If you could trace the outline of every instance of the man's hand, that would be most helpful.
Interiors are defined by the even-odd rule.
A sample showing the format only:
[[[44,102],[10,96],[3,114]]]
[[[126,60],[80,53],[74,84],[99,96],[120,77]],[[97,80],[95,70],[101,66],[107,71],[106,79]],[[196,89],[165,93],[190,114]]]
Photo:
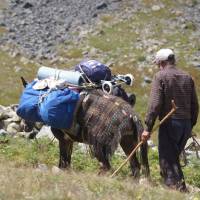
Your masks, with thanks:
[[[141,140],[145,143],[150,137],[150,132],[144,130],[141,136]]]

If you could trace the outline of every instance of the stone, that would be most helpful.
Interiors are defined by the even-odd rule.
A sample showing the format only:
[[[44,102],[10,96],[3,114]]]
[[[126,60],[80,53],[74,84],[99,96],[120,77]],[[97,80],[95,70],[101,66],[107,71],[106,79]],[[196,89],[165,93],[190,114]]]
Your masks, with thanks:
[[[19,66],[14,66],[14,69],[16,73],[23,71],[21,70],[23,69]]]
[[[149,77],[145,76],[144,79],[145,83],[149,83],[149,85],[152,81],[153,80]]]
[[[3,123],[3,127],[6,128],[7,128],[10,123],[12,123],[12,120],[13,119],[9,118],[5,120],[0,121]]]
[[[147,142],[149,147],[154,147],[156,145],[152,142],[154,141],[149,139]]]
[[[4,136],[8,135],[8,132],[3,129],[0,129],[0,136]]]
[[[32,8],[33,6],[34,5],[28,2],[26,2],[23,6],[23,8],[28,9]]]
[[[9,134],[14,135],[18,132],[20,131],[20,125],[13,122],[9,124],[8,125],[6,130]]]
[[[47,137],[51,139],[55,138],[54,137],[51,131],[49,126],[43,126],[39,132],[38,133],[36,137],[36,138],[40,138]]]
[[[177,10],[177,12],[176,10],[174,14],[179,17],[179,16],[183,16],[183,12],[179,10]]]
[[[21,57],[20,62],[21,62],[26,65],[27,63],[28,65],[29,61],[27,58],[23,57]]]
[[[157,5],[153,5],[155,6],[152,6],[152,10],[154,11],[158,11],[162,8],[161,7]]]
[[[0,106],[0,120],[3,120],[5,117],[4,110],[6,109],[2,106]]]
[[[13,121],[20,121],[20,120],[15,111],[14,111],[9,107],[7,107],[1,112],[0,117],[1,121],[3,119],[13,118]]]
[[[37,166],[36,171],[41,172],[45,172],[49,169],[48,168],[46,164],[38,164],[38,168]]]
[[[145,186],[150,185],[150,183],[148,179],[149,178],[140,178],[139,180],[139,184],[143,186],[145,185],[147,185]]]
[[[52,169],[52,173],[56,175],[57,174],[59,174],[63,171],[61,169],[56,166],[53,166]]]
[[[0,120],[0,129],[4,129],[4,124],[2,120]]]
[[[26,138],[26,132],[18,132],[17,131],[16,136]]]
[[[191,64],[191,65],[195,67],[200,68],[200,62],[194,61],[189,63]]]
[[[91,48],[89,52],[89,55],[92,56],[96,56],[96,55],[98,51],[96,48]]]
[[[100,4],[96,6],[96,9],[103,9],[107,8],[108,5],[104,2],[100,3]]]

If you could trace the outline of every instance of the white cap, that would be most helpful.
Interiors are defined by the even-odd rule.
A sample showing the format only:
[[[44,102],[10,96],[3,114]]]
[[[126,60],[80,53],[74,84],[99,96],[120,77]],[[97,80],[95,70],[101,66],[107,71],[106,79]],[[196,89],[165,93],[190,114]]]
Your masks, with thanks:
[[[174,52],[170,49],[161,49],[156,53],[155,57],[154,62],[157,63],[160,61],[164,61],[168,60],[168,59],[170,55],[174,55]]]

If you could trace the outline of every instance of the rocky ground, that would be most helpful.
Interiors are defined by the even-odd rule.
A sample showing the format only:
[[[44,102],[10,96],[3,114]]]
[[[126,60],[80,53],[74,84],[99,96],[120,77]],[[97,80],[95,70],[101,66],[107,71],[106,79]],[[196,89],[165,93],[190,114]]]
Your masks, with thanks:
[[[51,53],[56,44],[64,42],[73,38],[72,32],[80,31],[82,26],[89,24],[94,24],[99,15],[103,13],[122,12],[125,3],[120,0],[86,0],[84,1],[80,0],[70,1],[62,0],[58,1],[50,0],[10,0],[8,4],[8,8],[3,11],[0,16],[0,25],[7,28],[8,32],[2,40],[0,41],[13,42],[21,47],[29,53],[34,56],[38,54],[52,57]],[[200,25],[200,19],[198,14],[200,10],[200,4],[198,1],[192,2],[188,1],[189,3],[186,2],[182,9],[183,13],[178,13],[185,16],[181,18],[183,19],[194,22],[199,29]],[[128,5],[132,12],[136,10],[142,9],[141,4],[138,0],[128,4]],[[154,10],[159,10],[162,5],[156,3],[152,8]],[[122,14],[128,17],[128,13],[126,12]]]
[[[148,10],[158,11],[165,6],[160,2],[155,2],[153,6],[145,8],[142,4],[143,1],[102,0],[74,0],[76,1],[60,0],[2,0],[7,2],[8,7],[1,12],[0,13],[0,26],[6,28],[7,32],[0,40],[1,44],[14,44],[19,47],[26,56],[30,57],[47,58],[52,59],[56,57],[56,47],[60,44],[66,43],[72,40],[75,41],[80,41],[84,36],[79,32],[89,32],[90,29],[94,28],[100,16],[106,13],[119,15],[119,21],[131,17],[135,11],[149,12]],[[179,18],[175,21],[166,18],[167,23],[167,27],[180,25],[183,29],[192,28],[200,30],[200,20],[199,16],[200,8],[200,1],[195,1],[188,0],[183,2],[177,11],[174,7],[174,12]],[[152,46],[151,41],[147,41],[139,41],[140,45],[145,42],[145,46]]]
[[[93,24],[100,14],[105,13],[111,12],[119,10],[122,4],[123,4],[121,0],[77,0],[73,1],[65,0],[10,0],[8,6],[0,16],[0,25],[5,26],[8,32],[1,40],[1,42],[14,43],[19,46],[30,56],[35,56],[52,58],[55,53],[55,45],[71,40],[74,36],[70,32],[79,32],[84,25]]]

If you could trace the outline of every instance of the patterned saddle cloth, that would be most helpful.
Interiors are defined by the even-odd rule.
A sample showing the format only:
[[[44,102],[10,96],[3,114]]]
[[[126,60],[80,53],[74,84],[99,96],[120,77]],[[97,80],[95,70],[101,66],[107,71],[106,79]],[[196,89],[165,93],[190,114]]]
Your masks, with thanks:
[[[111,144],[115,137],[118,141],[121,137],[121,134],[133,134],[133,110],[132,106],[122,99],[121,98],[103,93],[100,89],[96,91],[92,92],[84,98],[83,103],[82,101],[83,113],[84,113],[83,118],[84,126],[87,127],[88,133],[90,135],[96,140],[100,143],[105,144]]]

